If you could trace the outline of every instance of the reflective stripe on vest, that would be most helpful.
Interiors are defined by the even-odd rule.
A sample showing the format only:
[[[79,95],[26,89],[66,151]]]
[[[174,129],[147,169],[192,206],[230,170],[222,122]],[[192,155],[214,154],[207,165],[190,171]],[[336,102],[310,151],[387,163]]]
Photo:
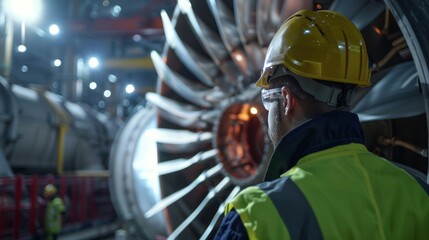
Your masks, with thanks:
[[[270,198],[279,213],[284,224],[287,226],[291,239],[322,239],[322,235],[318,224],[314,214],[307,200],[295,183],[288,177],[284,177],[275,181],[258,185]],[[286,192],[289,197],[284,197]]]
[[[229,203],[227,210],[235,209],[240,216],[250,239],[323,239],[319,227],[312,210],[307,201],[301,192],[290,178],[286,177],[273,181],[260,184],[259,187],[250,187],[241,192],[234,200]]]
[[[235,209],[240,216],[246,229],[250,239],[354,239],[429,239],[429,197],[418,181],[403,170],[395,166],[390,162],[375,155],[367,150],[365,146],[360,144],[346,144],[308,155],[299,160],[295,167],[284,174],[278,179],[245,189],[229,203],[227,210]]]

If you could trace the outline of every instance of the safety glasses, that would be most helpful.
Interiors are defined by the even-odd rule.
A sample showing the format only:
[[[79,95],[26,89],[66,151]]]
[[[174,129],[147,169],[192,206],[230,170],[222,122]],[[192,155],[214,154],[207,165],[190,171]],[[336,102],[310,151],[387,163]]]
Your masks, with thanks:
[[[270,108],[272,103],[277,101],[277,99],[281,99],[282,97],[281,90],[283,89],[280,87],[281,88],[267,89],[262,89],[261,94],[262,102],[264,106],[264,108],[268,111]]]

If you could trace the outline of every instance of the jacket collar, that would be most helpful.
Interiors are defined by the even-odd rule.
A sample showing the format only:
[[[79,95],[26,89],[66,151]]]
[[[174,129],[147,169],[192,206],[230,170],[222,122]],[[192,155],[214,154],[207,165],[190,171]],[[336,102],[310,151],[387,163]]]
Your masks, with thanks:
[[[269,181],[278,178],[282,174],[291,168],[303,157],[309,154],[340,145],[352,143],[357,143],[364,144],[364,139],[363,130],[356,114],[342,111],[334,111],[322,114],[310,120],[305,122],[285,135],[281,141],[276,147],[272,155],[264,181]]]

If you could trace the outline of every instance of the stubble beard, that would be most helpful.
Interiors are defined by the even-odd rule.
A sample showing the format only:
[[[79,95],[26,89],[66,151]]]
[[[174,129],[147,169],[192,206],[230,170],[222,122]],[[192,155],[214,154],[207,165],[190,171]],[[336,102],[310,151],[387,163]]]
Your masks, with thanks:
[[[277,106],[272,107],[272,108],[269,113],[270,116],[271,114],[271,118],[269,115],[268,128],[269,126],[269,136],[274,147],[276,147],[280,142],[284,135],[285,134],[283,130],[284,128],[283,124],[284,124],[280,109],[281,104],[279,103],[278,102]]]

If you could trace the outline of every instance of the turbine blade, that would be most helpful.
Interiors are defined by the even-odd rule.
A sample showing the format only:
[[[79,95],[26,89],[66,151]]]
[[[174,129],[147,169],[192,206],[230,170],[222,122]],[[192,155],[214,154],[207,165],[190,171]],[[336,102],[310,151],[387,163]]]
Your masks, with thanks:
[[[217,152],[216,148],[208,151],[198,153],[191,158],[189,159],[178,159],[166,161],[162,162],[158,164],[158,175],[163,175],[182,170],[187,168],[197,163],[206,161],[212,159],[216,156]]]
[[[183,104],[169,98],[160,95],[155,93],[148,92],[146,95],[146,100],[154,105],[158,108],[159,112],[163,118],[176,124],[183,127],[202,128],[207,128],[208,126],[207,122],[201,120],[200,116],[209,111],[205,110],[200,110],[192,105]]]
[[[194,12],[191,4],[189,0],[179,0],[178,5],[181,11],[187,18],[191,26],[193,31],[196,35],[200,42],[214,62],[218,67],[222,73],[218,73],[218,75],[213,78],[213,82],[222,89],[225,93],[232,93],[234,89],[233,85],[237,85],[238,79],[242,78],[238,68],[232,60],[222,40],[218,34],[212,31],[210,27],[202,21],[200,19]]]
[[[249,76],[253,71],[248,64],[247,57],[244,52],[237,30],[234,17],[232,12],[228,8],[222,1],[208,0],[208,3],[216,22],[222,39],[234,62],[239,68],[241,73],[245,76]]]
[[[201,107],[209,108],[213,107],[213,102],[210,102],[213,96],[222,96],[223,94],[220,90],[216,88],[210,89],[204,86],[200,85],[195,82],[188,80],[182,76],[172,71],[164,62],[161,57],[156,51],[152,51],[151,56],[155,69],[160,79],[161,79],[171,88],[177,93],[185,99],[194,104]]]
[[[198,151],[203,148],[210,144],[212,140],[212,132],[193,132],[185,130],[170,129],[162,128],[148,129],[145,134],[146,134],[150,137],[154,138],[157,143],[158,150],[166,152],[177,153],[186,153],[194,151]]]
[[[257,33],[258,39],[260,46],[264,48],[264,54],[266,51],[266,49],[274,35],[282,23],[290,16],[299,10],[304,9],[312,10],[313,6],[313,1],[309,0],[261,0],[258,2],[257,23]]]
[[[337,0],[331,4],[330,10],[336,11],[342,14],[348,18],[356,25],[358,29],[362,29],[370,23],[383,12],[386,7],[383,2],[368,0]],[[352,8],[349,6],[351,5],[355,6]]]
[[[419,88],[417,71],[413,62],[406,62],[397,65],[393,68],[383,77],[376,83],[371,88],[357,103],[354,107],[351,108],[351,111],[357,113],[361,121],[367,121],[391,119],[410,117],[419,115],[425,112],[424,100]]]
[[[207,239],[210,234],[213,230],[218,220],[223,213],[224,213],[224,209],[227,202],[228,202],[240,191],[240,187],[238,186],[236,186],[231,192],[225,200],[219,207],[217,211],[209,225],[208,225],[206,230],[200,238],[200,240],[204,240]]]
[[[165,208],[169,206],[179,200],[184,196],[190,192],[197,186],[221,171],[223,165],[219,164],[208,170],[201,173],[194,181],[184,188],[179,190],[163,199],[157,203],[144,214],[145,218],[149,218],[151,217]]]
[[[229,178],[225,177],[221,182],[212,189],[209,191],[207,195],[195,210],[171,233],[167,239],[176,239],[180,234],[201,212],[204,208],[210,201],[210,200],[214,198],[216,194],[224,189],[231,184]]]
[[[213,69],[213,64],[210,64],[210,60],[203,57],[195,52],[191,47],[187,47],[178,35],[166,12],[163,9],[161,12],[161,17],[165,34],[166,40],[171,49],[175,50],[174,51],[184,64],[200,81],[208,86],[213,87],[213,83],[211,79],[217,73]]]
[[[237,30],[249,60],[249,63],[253,65],[253,69],[256,71],[262,69],[264,61],[264,55],[259,45],[256,32],[256,22],[257,0],[234,0],[235,16],[235,20],[237,23]]]

